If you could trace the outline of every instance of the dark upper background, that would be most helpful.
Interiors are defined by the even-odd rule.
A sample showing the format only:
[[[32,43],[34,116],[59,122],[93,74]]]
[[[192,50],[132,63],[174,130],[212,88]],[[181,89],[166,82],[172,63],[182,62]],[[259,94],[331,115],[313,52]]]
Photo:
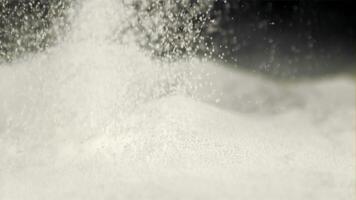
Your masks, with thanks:
[[[353,0],[239,0],[218,0],[215,4],[212,17],[217,19],[215,31],[207,31],[209,35],[213,37],[214,44],[220,53],[224,53],[227,62],[257,71],[280,76],[315,75],[321,75],[333,73],[353,73],[356,68],[356,42],[355,38],[356,18],[356,5]]]
[[[283,77],[308,76],[341,73],[354,73],[356,66],[356,46],[355,35],[356,13],[354,0],[216,0],[210,17],[216,21],[210,24],[203,34],[211,39],[216,50],[212,57],[220,59],[223,54],[223,61],[234,67],[238,66],[250,70]],[[61,17],[63,12],[69,5],[68,0],[0,0],[0,60],[11,60],[23,52],[40,50],[46,48],[53,39],[53,35],[47,34],[46,29],[51,26],[51,19]],[[30,34],[34,37],[23,37]]]

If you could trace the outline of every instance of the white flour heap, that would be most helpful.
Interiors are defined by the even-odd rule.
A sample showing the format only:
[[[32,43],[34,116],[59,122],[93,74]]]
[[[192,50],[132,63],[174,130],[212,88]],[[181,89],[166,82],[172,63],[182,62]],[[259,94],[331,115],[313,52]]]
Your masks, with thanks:
[[[55,199],[279,199],[355,199],[355,81],[349,77],[339,77],[320,80],[279,83],[252,74],[231,70],[217,64],[193,60],[181,63],[165,64],[152,60],[133,44],[118,45],[111,37],[126,10],[113,0],[85,0],[73,26],[73,30],[62,44],[48,51],[0,68],[0,199],[22,200]]]

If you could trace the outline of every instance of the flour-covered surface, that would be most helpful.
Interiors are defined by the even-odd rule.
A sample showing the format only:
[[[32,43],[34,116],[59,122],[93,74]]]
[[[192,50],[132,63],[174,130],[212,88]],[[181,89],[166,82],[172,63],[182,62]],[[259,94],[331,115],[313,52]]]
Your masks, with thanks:
[[[8,200],[73,199],[240,199],[355,199],[355,128],[356,124],[355,93],[355,81],[352,77],[342,76],[311,80],[277,81],[254,74],[227,68],[221,64],[193,59],[189,61],[166,64],[150,59],[133,44],[119,45],[108,39],[117,20],[113,8],[120,9],[111,1],[92,0],[84,3],[69,39],[45,53],[40,53],[11,64],[3,64],[0,69],[0,199]]]

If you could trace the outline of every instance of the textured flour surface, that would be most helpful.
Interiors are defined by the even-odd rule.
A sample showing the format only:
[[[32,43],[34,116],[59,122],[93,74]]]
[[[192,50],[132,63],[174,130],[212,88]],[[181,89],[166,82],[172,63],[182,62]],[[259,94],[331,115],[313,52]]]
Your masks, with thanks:
[[[194,60],[187,63],[163,64],[153,61],[140,52],[134,45],[119,46],[107,39],[116,19],[112,16],[116,12],[106,12],[116,5],[109,1],[90,0],[84,5],[70,40],[45,53],[0,68],[0,199],[8,200],[71,199],[324,199],[355,199],[355,82],[352,78],[343,76],[310,81],[278,82],[253,74],[232,70],[216,64]]]
[[[304,99],[306,104],[322,104],[323,112],[328,109],[329,104],[334,107],[327,113],[319,113],[307,108],[293,109],[271,116],[259,114],[242,114],[238,112],[229,112],[215,106],[178,95],[161,98],[141,104],[124,120],[113,127],[108,126],[87,139],[76,140],[71,134],[77,134],[71,124],[66,136],[59,137],[51,136],[37,136],[37,141],[30,136],[21,137],[11,140],[6,140],[7,135],[2,132],[1,193],[3,199],[158,199],[174,198],[197,199],[203,198],[212,199],[239,199],[350,199],[354,198],[354,132],[354,115],[352,102],[345,102],[346,97],[338,98],[328,101],[315,98],[315,101]],[[342,80],[313,85],[321,95],[327,95],[322,90],[340,84],[340,90],[347,88],[348,83],[352,94],[351,82]],[[36,133],[29,130],[22,134]],[[47,130],[52,135],[53,128]],[[82,126],[76,125],[79,130]]]

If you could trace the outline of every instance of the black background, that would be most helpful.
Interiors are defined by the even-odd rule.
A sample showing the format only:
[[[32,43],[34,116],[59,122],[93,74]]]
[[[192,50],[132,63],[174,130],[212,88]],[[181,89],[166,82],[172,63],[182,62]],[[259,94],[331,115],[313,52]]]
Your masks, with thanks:
[[[282,0],[218,0],[215,3],[211,17],[216,19],[216,31],[208,33],[213,39],[214,44],[220,54],[224,53],[224,60],[229,63],[238,64],[243,67],[262,72],[282,76],[299,75],[297,74],[317,75],[342,72],[345,73],[353,72],[356,67],[356,53],[355,30],[356,9],[354,1],[350,0]]]

